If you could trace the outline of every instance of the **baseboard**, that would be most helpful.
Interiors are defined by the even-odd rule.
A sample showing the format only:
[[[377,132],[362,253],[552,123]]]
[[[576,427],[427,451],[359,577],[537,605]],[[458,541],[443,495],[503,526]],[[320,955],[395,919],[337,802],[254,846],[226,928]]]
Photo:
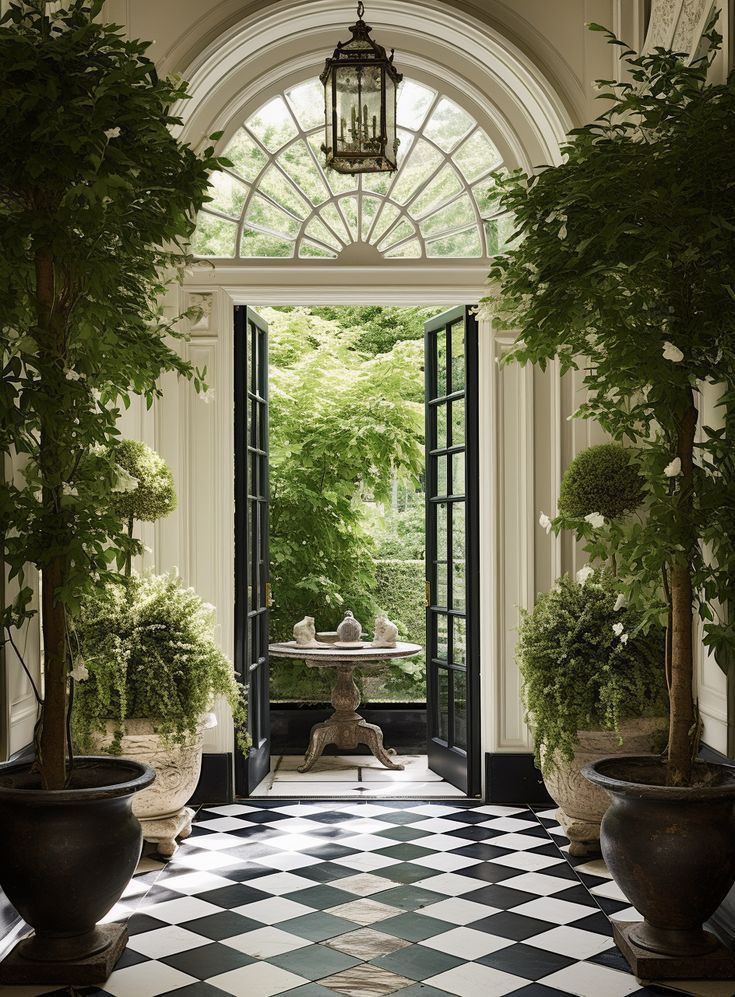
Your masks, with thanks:
[[[230,804],[234,799],[233,772],[233,761],[231,753],[204,753],[199,781],[192,797],[189,802],[194,805],[212,806]]]
[[[555,806],[554,802],[547,792],[541,773],[535,766],[533,754],[529,752],[517,753],[497,753],[485,754],[485,799],[488,804],[509,805]]]
[[[427,749],[426,708],[424,704],[374,704],[366,703],[359,708],[360,714],[370,723],[378,724],[383,731],[386,746],[393,748],[400,754],[425,754]],[[310,732],[313,725],[326,719],[334,709],[325,703],[305,706],[298,704],[273,704],[271,706],[271,755],[304,754],[309,741]],[[363,744],[348,753],[369,755],[369,749]],[[328,755],[345,753],[334,746],[328,746],[324,753]]]

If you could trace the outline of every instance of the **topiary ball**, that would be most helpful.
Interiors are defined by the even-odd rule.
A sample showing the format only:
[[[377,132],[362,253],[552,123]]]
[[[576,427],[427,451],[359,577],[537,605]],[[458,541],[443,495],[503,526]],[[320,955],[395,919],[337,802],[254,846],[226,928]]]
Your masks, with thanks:
[[[172,472],[164,459],[157,453],[142,442],[127,439],[117,442],[111,452],[112,459],[125,471],[138,481],[138,486],[130,491],[112,493],[111,502],[115,513],[126,520],[132,517],[135,520],[153,522],[173,511],[176,507],[177,500]]]
[[[559,498],[558,509],[561,515],[581,519],[592,513],[599,513],[607,520],[612,520],[638,509],[644,498],[644,480],[630,459],[631,451],[617,443],[608,443],[591,447],[579,453],[569,465],[562,479]]]

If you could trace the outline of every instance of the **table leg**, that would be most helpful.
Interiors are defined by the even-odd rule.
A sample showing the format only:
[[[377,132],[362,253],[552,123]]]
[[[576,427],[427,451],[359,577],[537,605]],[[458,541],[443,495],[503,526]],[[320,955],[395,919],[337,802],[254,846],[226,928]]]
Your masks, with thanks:
[[[360,695],[353,676],[355,665],[345,664],[336,667],[337,676],[331,699],[334,713],[328,720],[314,725],[311,731],[309,745],[302,765],[297,768],[299,772],[309,771],[321,756],[326,746],[333,743],[344,749],[356,748],[359,743],[365,743],[377,759],[387,768],[401,770],[405,767],[396,763],[390,758],[390,751],[384,748],[382,731],[379,726],[367,723],[356,711],[360,703]]]

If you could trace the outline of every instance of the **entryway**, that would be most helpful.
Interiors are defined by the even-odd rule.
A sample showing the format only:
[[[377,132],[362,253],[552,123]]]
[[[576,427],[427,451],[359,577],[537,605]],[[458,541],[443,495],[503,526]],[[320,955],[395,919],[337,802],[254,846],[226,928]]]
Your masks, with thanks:
[[[426,321],[424,333],[425,408],[425,459],[426,745],[397,746],[404,768],[398,771],[385,768],[369,754],[347,755],[337,747],[326,753],[307,773],[296,772],[304,756],[295,754],[293,745],[279,741],[272,724],[269,670],[269,619],[272,601],[269,543],[269,410],[268,323],[252,307],[235,307],[235,654],[236,668],[248,688],[253,747],[248,758],[236,757],[236,791],[239,795],[387,797],[449,797],[479,794],[479,561],[477,401],[478,352],[477,323],[469,307],[457,306]],[[382,726],[387,746],[402,728],[389,718]]]

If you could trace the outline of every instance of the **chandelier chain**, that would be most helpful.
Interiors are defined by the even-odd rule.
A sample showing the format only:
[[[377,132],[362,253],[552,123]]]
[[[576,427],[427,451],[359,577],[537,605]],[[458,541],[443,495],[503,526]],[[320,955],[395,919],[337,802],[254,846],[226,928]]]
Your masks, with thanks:
[[[358,19],[362,19],[364,12],[364,5],[362,1],[363,0],[359,0],[357,7],[357,13]]]

